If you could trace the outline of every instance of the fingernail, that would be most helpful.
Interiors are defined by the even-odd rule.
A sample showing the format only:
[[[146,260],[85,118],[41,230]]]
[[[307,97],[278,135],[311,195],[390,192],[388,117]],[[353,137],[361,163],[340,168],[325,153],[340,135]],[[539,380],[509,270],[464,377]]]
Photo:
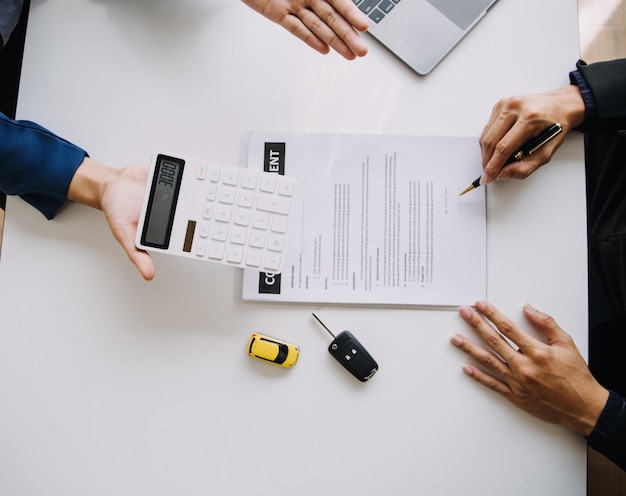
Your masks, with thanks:
[[[456,346],[459,346],[463,343],[463,339],[460,335],[456,334],[451,338],[451,343]]]
[[[473,375],[473,369],[468,365],[464,365],[463,367],[463,371],[468,375]]]
[[[487,305],[487,302],[481,300],[477,302],[476,302],[475,306],[478,310],[482,312],[486,309]]]
[[[470,318],[472,314],[472,310],[468,307],[466,306],[459,308],[459,312],[462,318],[466,320]]]
[[[484,185],[489,184],[490,181],[491,183],[491,179],[490,176],[485,173],[484,172],[481,176],[480,181],[480,185]]]
[[[526,311],[528,311],[530,313],[536,313],[537,311],[533,306],[528,303],[526,303],[525,306]]]

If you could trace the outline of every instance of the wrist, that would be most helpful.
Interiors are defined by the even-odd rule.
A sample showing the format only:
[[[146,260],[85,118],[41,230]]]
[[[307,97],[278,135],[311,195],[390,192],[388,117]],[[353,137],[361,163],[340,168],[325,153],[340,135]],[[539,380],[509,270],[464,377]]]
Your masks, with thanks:
[[[102,197],[109,181],[115,173],[116,169],[97,162],[86,156],[76,171],[69,185],[67,196],[68,199],[100,210],[102,209]]]
[[[585,117],[586,106],[582,95],[578,86],[571,84],[557,90],[560,97],[560,105],[566,115],[568,129],[574,129],[583,124]]]
[[[571,428],[582,435],[587,436],[591,434],[597,423],[607,403],[609,396],[609,391],[596,382],[595,388],[589,394],[585,395],[586,399],[584,409],[580,415],[572,422]]]

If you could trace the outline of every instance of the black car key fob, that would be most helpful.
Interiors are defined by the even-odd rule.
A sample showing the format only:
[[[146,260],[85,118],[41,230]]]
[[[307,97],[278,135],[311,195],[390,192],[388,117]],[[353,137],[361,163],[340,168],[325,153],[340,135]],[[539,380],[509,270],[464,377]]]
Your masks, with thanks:
[[[331,355],[347,370],[355,377],[362,382],[367,382],[378,370],[378,364],[353,334],[346,330],[335,336],[315,314],[312,314],[315,318],[334,339],[330,344],[328,350]]]

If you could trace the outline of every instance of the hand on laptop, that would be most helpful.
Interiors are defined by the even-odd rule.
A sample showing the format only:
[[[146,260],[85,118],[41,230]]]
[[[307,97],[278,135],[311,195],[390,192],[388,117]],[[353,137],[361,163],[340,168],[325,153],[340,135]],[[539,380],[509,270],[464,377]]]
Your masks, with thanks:
[[[487,184],[495,179],[499,180],[509,178],[523,179],[550,160],[570,130],[582,124],[585,110],[584,103],[577,85],[569,85],[557,90],[533,95],[515,96],[502,99],[496,104],[480,138],[480,143],[483,159],[483,173],[481,184]],[[503,167],[507,159],[532,137],[536,136],[554,123],[561,123],[563,132],[532,155],[518,162]]]
[[[155,270],[151,257],[147,252],[137,249],[134,243],[137,226],[144,195],[148,173],[147,167],[127,167],[118,169],[101,164],[87,157],[80,165],[73,177],[68,190],[67,199],[102,210],[115,238],[123,248],[131,261],[137,268],[145,280],[153,279]]]
[[[325,54],[329,52],[331,47],[349,61],[367,54],[367,46],[360,36],[358,31],[366,31],[368,26],[367,17],[355,5],[352,0],[242,0],[245,4],[269,19],[279,24],[320,53]]]
[[[463,367],[464,372],[478,382],[500,394],[520,408],[542,420],[563,425],[584,435],[589,435],[596,424],[610,393],[594,379],[571,337],[560,328],[552,317],[526,305],[524,311],[526,318],[545,337],[545,341],[533,338],[518,327],[492,305],[484,301],[477,303],[475,308],[462,307],[460,313],[489,348],[479,347],[457,333],[452,339],[452,343],[466,353],[485,369],[468,364]]]

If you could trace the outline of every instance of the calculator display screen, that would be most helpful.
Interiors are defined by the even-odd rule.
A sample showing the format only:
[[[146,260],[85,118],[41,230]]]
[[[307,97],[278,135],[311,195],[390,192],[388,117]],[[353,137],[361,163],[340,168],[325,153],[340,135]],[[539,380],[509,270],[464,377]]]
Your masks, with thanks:
[[[184,164],[184,160],[163,155],[158,155],[151,187],[142,235],[142,244],[146,246],[167,249],[169,245],[176,206],[181,183]]]

